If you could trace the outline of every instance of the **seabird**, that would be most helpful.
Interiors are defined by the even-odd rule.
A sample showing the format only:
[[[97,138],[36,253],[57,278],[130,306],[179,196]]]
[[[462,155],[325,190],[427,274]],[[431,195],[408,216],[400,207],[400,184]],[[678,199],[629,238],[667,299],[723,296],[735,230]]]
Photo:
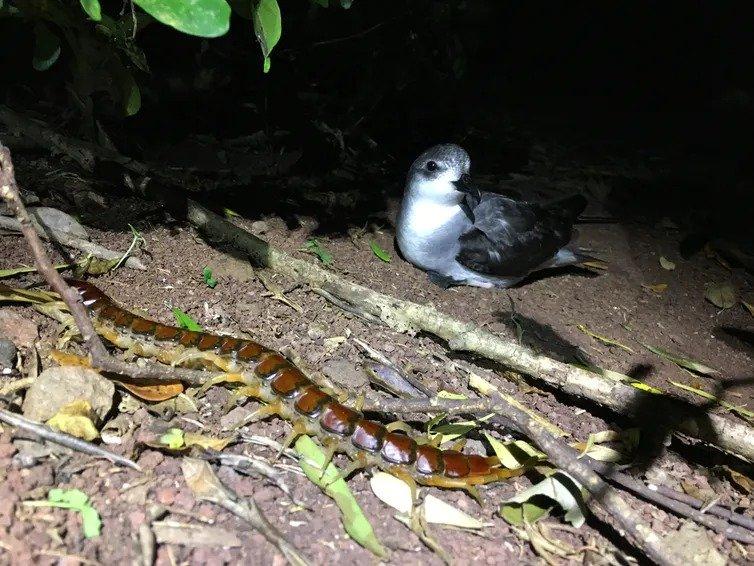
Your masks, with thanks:
[[[587,204],[583,195],[576,195],[547,204],[516,201],[497,194],[481,191],[470,182],[470,157],[464,149],[454,144],[442,144],[430,148],[416,159],[409,170],[397,223],[397,243],[404,258],[427,273],[431,281],[442,286],[465,285],[489,288],[507,288],[517,283],[534,271],[577,264],[593,259],[572,245],[573,225]]]

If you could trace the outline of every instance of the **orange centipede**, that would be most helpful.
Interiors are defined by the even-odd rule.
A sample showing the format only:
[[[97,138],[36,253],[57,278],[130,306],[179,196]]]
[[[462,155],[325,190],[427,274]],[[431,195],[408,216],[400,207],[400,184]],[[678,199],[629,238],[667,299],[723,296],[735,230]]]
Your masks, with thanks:
[[[299,434],[314,434],[331,455],[336,452],[346,453],[353,461],[352,469],[375,467],[423,485],[473,490],[474,486],[512,477],[522,471],[503,468],[497,458],[467,454],[454,450],[444,450],[425,442],[420,442],[405,433],[395,431],[376,421],[366,419],[360,411],[345,406],[311,380],[284,356],[251,340],[188,330],[156,322],[134,314],[117,305],[112,299],[91,283],[70,279],[67,283],[76,289],[91,315],[96,331],[115,346],[132,351],[141,356],[156,357],[160,362],[188,365],[193,361],[208,362],[224,371],[242,374],[246,392],[267,404],[258,413],[263,416],[277,414],[293,424],[294,431],[287,441],[291,441]]]

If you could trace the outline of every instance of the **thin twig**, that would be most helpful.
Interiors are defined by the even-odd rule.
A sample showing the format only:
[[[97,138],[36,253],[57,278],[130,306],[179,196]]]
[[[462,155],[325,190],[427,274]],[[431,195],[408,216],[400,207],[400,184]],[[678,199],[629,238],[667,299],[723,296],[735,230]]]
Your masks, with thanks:
[[[20,197],[9,149],[0,143],[0,195],[9,205],[20,224],[20,228],[31,250],[37,269],[53,290],[57,292],[65,303],[72,315],[91,357],[92,366],[101,370],[131,377],[135,379],[180,380],[190,384],[201,384],[219,374],[181,368],[169,368],[163,365],[149,362],[141,366],[125,362],[111,356],[95,331],[77,292],[68,286],[52,264],[45,250],[42,242]]]
[[[471,352],[533,377],[568,394],[588,399],[621,414],[636,415],[650,407],[661,407],[669,413],[676,409],[683,411],[672,427],[678,431],[754,461],[754,429],[747,424],[703,410],[690,411],[676,398],[653,394],[578,367],[570,365],[537,353],[526,346],[497,336],[472,324],[455,319],[438,311],[433,307],[395,298],[349,281],[306,261],[291,257],[254,235],[246,231],[189,199],[187,203],[187,216],[192,225],[216,239],[222,239],[247,254],[256,263],[325,291],[357,308],[378,318],[396,331],[425,331],[446,340],[451,350]]]
[[[538,448],[547,454],[549,459],[554,465],[568,473],[590,492],[593,498],[589,500],[590,505],[595,511],[595,503],[610,514],[631,537],[636,545],[640,548],[657,564],[682,564],[683,562],[663,547],[663,543],[659,536],[639,518],[635,511],[622,499],[616,490],[608,485],[588,466],[578,459],[579,452],[559,440],[522,410],[506,402],[499,396],[492,396],[487,404],[484,400],[477,400],[478,405],[472,411],[473,402],[434,398],[426,400],[421,399],[382,400],[368,404],[365,409],[399,413],[414,412],[436,413],[441,412],[473,412],[486,412],[484,408],[480,411],[479,407],[487,406],[487,410],[492,410],[505,421],[534,442]]]
[[[136,470],[141,471],[140,466],[131,460],[113,453],[84,440],[60,431],[54,430],[42,424],[28,419],[5,409],[0,408],[0,420],[6,423],[31,433],[42,439],[70,448],[76,451],[98,457],[104,458],[114,463],[126,466]]]

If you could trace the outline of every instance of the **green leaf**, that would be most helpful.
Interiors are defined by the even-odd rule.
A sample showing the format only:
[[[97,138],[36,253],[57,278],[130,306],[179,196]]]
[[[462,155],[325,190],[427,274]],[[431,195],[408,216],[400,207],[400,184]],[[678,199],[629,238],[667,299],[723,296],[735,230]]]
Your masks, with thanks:
[[[370,246],[375,256],[376,256],[381,260],[387,263],[391,261],[391,257],[389,253],[382,249],[376,241],[370,239]]]
[[[326,249],[319,244],[318,240],[314,239],[308,239],[302,251],[307,251],[305,252],[311,253],[317,256],[321,262],[325,265],[330,265],[333,261],[333,257],[331,253]]]
[[[77,508],[87,504],[88,496],[80,490],[76,489],[63,490],[59,488],[53,488],[48,493],[48,501],[56,503],[63,503],[72,507],[73,508]]]
[[[206,285],[210,288],[214,289],[218,282],[212,275],[212,271],[209,267],[205,267],[202,272],[202,276]]]
[[[34,28],[34,34],[35,38],[32,65],[35,70],[40,71],[46,71],[58,60],[61,50],[59,38],[42,22],[38,22]]]
[[[542,516],[549,509],[540,503],[542,497],[552,500],[560,506],[565,512],[565,519],[578,529],[585,521],[586,510],[583,499],[582,489],[579,483],[563,471],[557,471],[540,482],[509,499],[502,504],[500,512],[504,519],[514,525],[523,524],[515,522],[520,517],[521,521],[541,513],[535,520]],[[528,503],[531,507],[527,509],[522,508]]]
[[[339,478],[339,473],[336,467],[329,462],[323,475],[322,468],[325,463],[325,455],[309,436],[304,435],[298,438],[295,444],[296,451],[303,457],[298,462],[308,478],[322,489],[324,493],[333,499],[341,511],[343,524],[349,535],[359,544],[377,556],[382,558],[386,557],[387,553],[375,535],[371,525],[358,504],[343,478]]]
[[[55,487],[48,492],[48,505],[52,507],[71,509],[79,512],[82,518],[82,523],[84,536],[89,539],[99,536],[101,531],[101,519],[97,511],[91,505],[88,500],[88,496],[83,492],[77,489],[63,490]],[[31,502],[35,504],[45,504],[45,502]]]
[[[677,382],[669,380],[672,385],[697,395],[705,399],[716,402],[722,407],[737,414],[741,417],[750,421],[754,420],[754,412],[751,411],[742,406],[729,403],[705,391]]]
[[[94,538],[100,535],[102,523],[98,512],[91,506],[87,505],[79,510],[82,520],[83,531],[85,538],[89,539]]]
[[[547,459],[546,455],[523,440],[518,440],[504,443],[484,432],[484,435],[492,447],[497,457],[505,468],[512,469],[517,469],[529,464],[533,461],[543,461]]]
[[[159,438],[159,442],[172,450],[177,450],[185,446],[184,431],[178,428],[171,428]]]
[[[187,34],[202,37],[216,37],[224,35],[229,30],[231,9],[228,3],[224,0],[134,0],[134,2],[146,12],[160,22]]]
[[[202,331],[202,327],[187,314],[178,307],[174,307],[172,311],[178,323],[181,327],[191,331]]]
[[[264,59],[263,68],[265,73],[269,72],[270,66],[270,62],[269,55],[281,37],[282,29],[281,13],[277,0],[259,0],[253,10],[253,21],[254,31],[261,48],[262,54]]]
[[[721,285],[709,287],[705,293],[705,298],[712,304],[721,309],[728,309],[734,307],[738,300],[736,290],[731,284],[727,283]]]
[[[101,12],[101,8],[99,0],[80,0],[80,4],[85,12],[92,20],[97,22],[101,21],[102,17]]]
[[[510,524],[519,527],[525,524],[532,524],[548,514],[553,505],[546,505],[535,502],[528,501],[518,505],[514,505],[502,504],[500,510],[500,514],[503,519]],[[547,502],[550,499],[541,498],[539,501]]]
[[[652,346],[642,343],[645,348],[659,356],[664,358],[681,367],[701,374],[711,376],[716,375],[720,372],[712,368],[689,358],[675,354],[661,348]]]

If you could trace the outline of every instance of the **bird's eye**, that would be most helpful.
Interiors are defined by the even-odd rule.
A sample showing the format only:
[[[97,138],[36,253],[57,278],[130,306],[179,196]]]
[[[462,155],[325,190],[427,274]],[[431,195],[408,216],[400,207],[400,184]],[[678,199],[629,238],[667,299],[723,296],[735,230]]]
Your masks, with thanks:
[[[438,165],[435,161],[434,161],[429,160],[426,164],[426,169],[429,171],[433,172],[437,170],[439,166]]]

